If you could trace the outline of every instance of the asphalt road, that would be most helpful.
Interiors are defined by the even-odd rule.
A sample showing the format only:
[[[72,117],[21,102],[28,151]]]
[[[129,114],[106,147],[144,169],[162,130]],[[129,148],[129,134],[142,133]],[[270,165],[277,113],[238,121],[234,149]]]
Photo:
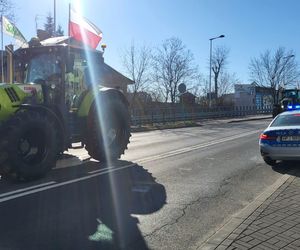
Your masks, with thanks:
[[[46,178],[30,183],[15,183],[4,180],[0,180],[0,249],[148,249],[195,249],[234,214],[251,202],[286,171],[284,166],[272,169],[263,162],[258,151],[258,135],[268,124],[267,120],[233,123],[212,123],[201,127],[134,133],[132,137],[129,149],[120,161],[106,165],[87,159],[86,151],[80,149],[69,152],[78,155],[78,159],[69,158],[62,161],[75,163],[86,158],[78,166],[69,167],[65,163],[53,170]]]

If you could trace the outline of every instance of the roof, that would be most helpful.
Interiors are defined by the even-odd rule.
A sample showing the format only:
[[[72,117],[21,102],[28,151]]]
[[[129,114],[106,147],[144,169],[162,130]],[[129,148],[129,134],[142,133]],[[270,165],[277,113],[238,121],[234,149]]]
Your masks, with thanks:
[[[133,81],[122,74],[114,69],[110,66],[108,64],[104,63],[102,69],[102,81],[109,85],[113,85],[117,83],[128,84],[126,85],[134,84],[134,81]]]
[[[71,37],[67,36],[62,36],[58,37],[53,37],[46,39],[40,42],[44,46],[51,46],[59,44],[64,44],[62,43],[68,44],[68,39]]]

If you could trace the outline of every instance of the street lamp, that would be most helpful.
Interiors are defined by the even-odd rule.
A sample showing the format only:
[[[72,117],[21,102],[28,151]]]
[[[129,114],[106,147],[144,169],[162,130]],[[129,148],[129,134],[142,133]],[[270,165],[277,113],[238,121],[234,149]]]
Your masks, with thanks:
[[[223,38],[226,36],[224,35],[219,35],[221,36],[211,38],[209,39],[210,41],[210,67],[209,82],[209,107],[211,107],[211,78],[212,62],[212,41],[219,38]]]

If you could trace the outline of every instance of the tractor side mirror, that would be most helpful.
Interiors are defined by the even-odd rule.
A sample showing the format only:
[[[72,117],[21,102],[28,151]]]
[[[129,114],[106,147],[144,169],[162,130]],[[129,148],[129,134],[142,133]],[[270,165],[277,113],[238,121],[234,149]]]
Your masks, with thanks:
[[[66,67],[66,73],[74,72],[73,71],[75,58],[74,54],[69,54],[67,58]]]

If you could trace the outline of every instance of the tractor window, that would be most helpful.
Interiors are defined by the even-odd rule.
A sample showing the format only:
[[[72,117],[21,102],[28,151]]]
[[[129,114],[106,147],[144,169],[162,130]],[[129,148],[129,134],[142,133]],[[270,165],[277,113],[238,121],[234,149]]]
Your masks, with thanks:
[[[84,76],[87,66],[87,64],[85,58],[79,53],[75,53],[70,55],[74,60],[73,67],[74,68],[70,68],[68,73],[66,73],[65,78],[65,88],[66,92],[65,93],[66,103],[69,108],[78,108],[83,97],[85,90],[87,90],[87,86],[85,82],[85,78]]]
[[[67,66],[67,72],[65,76],[65,80],[66,98],[67,105],[70,109],[79,107],[87,90],[91,88],[93,83],[94,84],[100,85],[101,66],[100,68],[101,63],[97,53],[97,55],[75,51],[69,55],[70,59],[66,61],[69,62]]]
[[[30,83],[37,83],[44,82],[50,79],[55,76],[60,76],[61,74],[60,59],[57,55],[51,54],[41,54],[32,58],[28,65],[27,74],[25,81],[25,82]]]

